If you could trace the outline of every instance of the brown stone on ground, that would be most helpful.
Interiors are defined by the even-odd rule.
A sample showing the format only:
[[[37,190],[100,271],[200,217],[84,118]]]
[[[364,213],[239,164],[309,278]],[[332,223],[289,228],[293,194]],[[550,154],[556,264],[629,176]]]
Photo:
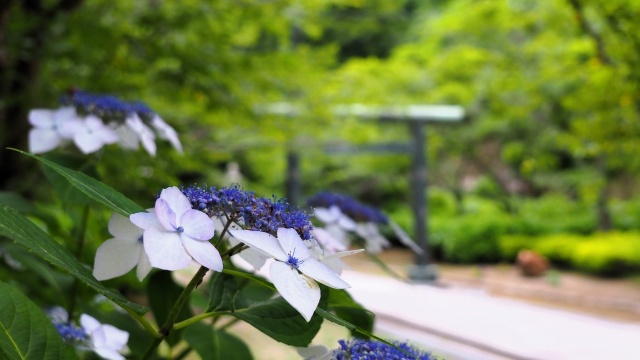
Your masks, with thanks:
[[[543,256],[535,251],[529,250],[520,250],[517,255],[516,264],[524,276],[536,277],[544,275],[546,271],[549,267],[549,263],[547,259]]]

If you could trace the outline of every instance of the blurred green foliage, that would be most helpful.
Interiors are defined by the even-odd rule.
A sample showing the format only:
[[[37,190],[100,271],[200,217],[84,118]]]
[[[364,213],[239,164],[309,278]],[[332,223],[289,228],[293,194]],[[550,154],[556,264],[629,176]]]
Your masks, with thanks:
[[[95,158],[95,172],[102,180],[147,208],[158,190],[166,186],[195,183],[219,186],[228,183],[227,165],[239,163],[242,185],[264,196],[284,194],[287,150],[300,153],[304,196],[324,189],[347,193],[384,210],[406,229],[411,229],[408,177],[410,161],[404,154],[342,153],[329,150],[341,144],[355,145],[408,141],[406,126],[333,117],[329,108],[336,104],[402,105],[418,103],[463,105],[469,115],[462,124],[428,126],[428,146],[432,239],[436,254],[449,262],[492,261],[504,260],[498,241],[505,234],[536,236],[561,232],[589,234],[605,225],[601,220],[609,214],[614,229],[631,230],[639,228],[640,206],[629,200],[637,195],[640,143],[640,40],[640,1],[612,0],[493,1],[489,0],[389,1],[334,0],[220,1],[28,1],[9,0],[0,5],[0,25],[7,29],[0,38],[0,161],[3,167],[0,187],[52,202],[52,187],[43,183],[39,169],[3,149],[8,145],[26,149],[28,109],[57,106],[57,98],[71,86],[146,102],[178,130],[186,151],[182,157],[162,142],[155,158],[109,146]],[[259,106],[275,102],[302,104],[309,111],[295,118],[257,112]],[[105,238],[103,230],[95,238]]]

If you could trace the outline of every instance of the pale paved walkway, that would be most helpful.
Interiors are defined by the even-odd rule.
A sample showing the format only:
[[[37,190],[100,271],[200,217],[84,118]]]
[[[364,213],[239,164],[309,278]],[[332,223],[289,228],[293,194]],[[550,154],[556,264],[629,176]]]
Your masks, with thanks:
[[[378,330],[390,332],[402,338],[442,349],[444,353],[455,354],[457,359],[528,359],[551,360],[599,360],[603,359],[618,360],[640,360],[640,324],[615,321],[533,305],[508,299],[494,297],[477,291],[443,288],[420,284],[408,284],[389,278],[348,271],[341,276],[353,286],[349,291],[354,299],[376,314],[381,325]]]

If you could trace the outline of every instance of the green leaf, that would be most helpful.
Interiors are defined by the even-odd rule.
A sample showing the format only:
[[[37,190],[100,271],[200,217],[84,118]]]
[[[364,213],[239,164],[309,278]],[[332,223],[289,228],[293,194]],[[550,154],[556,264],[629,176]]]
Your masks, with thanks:
[[[247,345],[240,339],[222,330],[217,330],[203,323],[196,323],[186,328],[183,333],[183,337],[189,344],[203,359],[218,360],[252,360],[253,357]]]
[[[372,332],[374,327],[375,315],[374,313],[366,309],[354,300],[345,290],[341,290],[329,288],[329,304],[328,309],[333,311],[340,318],[353,324],[367,332]],[[368,339],[368,336],[357,331],[352,331],[352,336]]]
[[[235,306],[234,304],[235,298],[239,291],[234,277],[230,275],[217,272],[215,272],[211,275],[210,284],[210,294],[209,303],[206,312],[231,310],[235,310]]]
[[[25,155],[35,159],[60,174],[73,186],[94,200],[125,216],[135,213],[144,212],[145,209],[107,185],[85,174],[67,168],[43,158],[17,149],[12,149]]]
[[[96,291],[123,307],[128,308],[141,315],[147,312],[148,308],[130,301],[125,298],[120,294],[113,290],[105,287],[93,277],[87,268],[75,258],[61,245],[36,225],[25,217],[14,210],[5,206],[0,206],[0,234],[9,238],[24,246],[35,254],[73,276],[77,278]]]
[[[0,327],[0,354],[2,358],[11,360],[36,359],[49,359],[54,360],[67,358],[66,351],[62,339],[51,321],[38,306],[17,290],[5,283],[0,282]]]
[[[270,289],[274,291],[276,291],[276,289],[274,285],[266,280],[256,275],[240,271],[235,270],[223,269],[222,273],[228,274],[233,276],[247,279],[252,281],[262,286]]]
[[[35,207],[23,197],[19,194],[11,192],[0,191],[0,204],[6,205],[11,207],[17,210],[22,213],[32,213],[35,211]]]
[[[273,299],[255,304],[245,309],[237,310],[229,314],[250,324],[267,335],[276,340],[292,346],[297,346],[301,347],[308,346],[319,330],[323,320],[320,316],[314,315],[308,323],[304,318],[289,304],[281,297],[278,297]]]
[[[150,278],[147,287],[147,292],[149,303],[157,323],[161,326],[166,322],[173,307],[181,295],[184,288],[175,283],[169,271],[162,270],[154,273]],[[178,315],[176,322],[182,321],[193,316],[188,303],[183,306]],[[180,334],[181,330],[173,330],[167,338],[168,342],[173,345],[177,344],[180,339]]]
[[[89,197],[75,187],[61,174],[55,170],[43,164],[43,172],[64,204],[78,204],[82,205],[96,203],[93,199]],[[96,176],[95,172],[93,168],[88,168],[88,157],[83,157],[58,154],[47,154],[46,159],[47,160],[70,169],[78,169],[75,171],[82,171],[89,176]]]

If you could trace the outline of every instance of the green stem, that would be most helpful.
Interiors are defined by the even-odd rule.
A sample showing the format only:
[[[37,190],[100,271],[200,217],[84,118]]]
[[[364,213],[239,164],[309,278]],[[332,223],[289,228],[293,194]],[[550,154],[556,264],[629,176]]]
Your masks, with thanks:
[[[123,307],[132,317],[138,321],[149,334],[155,337],[160,337],[160,335],[156,329],[142,316],[141,316],[134,311],[128,308]]]
[[[180,322],[174,324],[173,329],[180,329],[186,327],[203,319],[205,319],[211,317],[215,317],[215,316],[224,314],[225,313],[217,312],[205,312],[207,313],[202,313]]]
[[[228,230],[228,229],[232,223],[237,218],[233,217],[227,217],[227,222],[224,227],[215,245],[216,248],[218,248],[222,241],[224,236]]]
[[[76,242],[75,256],[78,260],[82,262],[81,258],[82,256],[88,223],[89,213],[90,209],[89,205],[85,205],[82,215],[81,223],[77,233]],[[72,321],[76,304],[76,295],[78,290],[79,280],[76,278],[74,278],[70,292],[70,298],[68,312],[68,317],[67,321],[70,322]]]
[[[163,326],[158,331],[159,336],[152,343],[146,352],[142,359],[147,359],[160,344],[169,334],[173,327],[179,313],[184,305],[188,300],[191,293],[200,282],[209,269],[203,266],[202,265],[189,283],[183,290],[181,294],[171,310],[167,319]]]

